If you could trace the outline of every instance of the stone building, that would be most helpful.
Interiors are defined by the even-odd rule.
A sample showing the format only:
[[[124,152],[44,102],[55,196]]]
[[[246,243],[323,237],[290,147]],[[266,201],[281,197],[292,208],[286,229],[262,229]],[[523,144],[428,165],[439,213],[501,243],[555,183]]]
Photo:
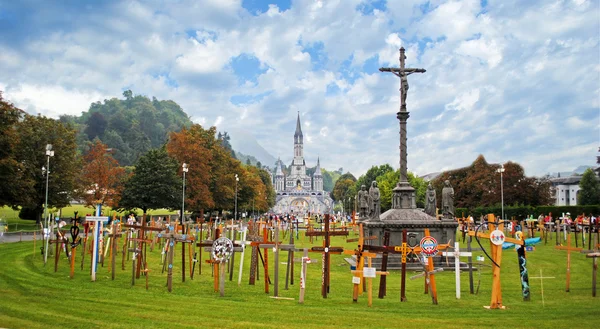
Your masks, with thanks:
[[[309,213],[314,214],[323,214],[331,212],[333,203],[329,193],[323,190],[323,178],[320,166],[320,159],[317,160],[316,170],[312,176],[308,175],[303,152],[303,136],[301,128],[300,118],[298,113],[296,128],[294,135],[294,156],[290,168],[290,174],[286,176],[282,169],[280,159],[278,161],[273,178],[273,185],[276,192],[276,203],[272,209],[272,212],[282,214],[286,213],[303,216]]]

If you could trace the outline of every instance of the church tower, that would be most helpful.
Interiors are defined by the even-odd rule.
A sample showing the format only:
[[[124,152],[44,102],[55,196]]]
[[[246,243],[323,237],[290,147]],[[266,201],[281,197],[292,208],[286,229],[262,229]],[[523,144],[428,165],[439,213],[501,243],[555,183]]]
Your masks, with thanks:
[[[284,182],[284,175],[281,166],[281,161],[278,157],[276,172],[275,177],[275,191],[282,191],[285,189]]]
[[[313,173],[313,186],[315,191],[323,191],[323,179],[320,166],[320,160],[318,156],[317,165],[314,175]]]

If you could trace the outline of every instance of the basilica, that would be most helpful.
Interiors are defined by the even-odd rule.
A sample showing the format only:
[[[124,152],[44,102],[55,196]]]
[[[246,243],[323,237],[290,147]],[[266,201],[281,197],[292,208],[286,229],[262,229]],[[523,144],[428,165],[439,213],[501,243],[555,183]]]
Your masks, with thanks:
[[[274,213],[283,214],[298,215],[303,216],[309,214],[323,214],[332,212],[333,201],[328,192],[323,190],[323,178],[320,166],[320,161],[318,158],[316,169],[312,177],[306,174],[306,165],[303,154],[303,136],[301,128],[299,113],[294,136],[294,156],[291,165],[290,174],[286,176],[283,171],[279,160],[273,178],[273,185],[276,192],[276,202],[272,210]]]

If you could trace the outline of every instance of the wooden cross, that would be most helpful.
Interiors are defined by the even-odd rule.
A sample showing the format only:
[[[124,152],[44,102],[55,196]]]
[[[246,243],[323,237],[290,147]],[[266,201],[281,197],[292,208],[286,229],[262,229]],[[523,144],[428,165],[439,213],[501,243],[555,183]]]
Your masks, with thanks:
[[[101,246],[101,242],[102,238],[101,231],[103,222],[108,220],[108,217],[102,216],[86,216],[86,222],[94,222],[94,233],[93,231],[94,239],[92,249],[92,255],[91,278],[92,281],[96,281],[96,274],[97,270],[99,249]],[[96,212],[99,213],[99,210]]]
[[[323,265],[322,266],[322,297],[326,299],[330,289],[330,253],[338,254],[342,253],[344,249],[341,247],[330,247],[330,240],[331,236],[348,236],[348,231],[345,229],[333,231],[330,231],[329,226],[329,214],[325,214],[324,219],[325,223],[325,227],[324,231],[318,232],[314,231],[304,233],[308,236],[323,236],[323,247],[312,247],[310,251],[313,252],[321,252]]]
[[[451,252],[443,252],[442,255],[447,257],[450,256],[454,257],[455,269],[456,296],[457,299],[460,299],[460,257],[463,256],[472,257],[472,252],[461,252],[459,248],[459,243],[455,241],[454,246],[454,250]]]
[[[410,277],[411,280],[421,277],[425,277],[426,283],[430,290],[433,304],[436,305],[438,304],[437,295],[437,291],[435,279],[435,273],[443,271],[443,268],[434,269],[432,257],[428,257],[423,254],[423,259],[422,263],[424,267],[424,272],[420,274]]]
[[[258,271],[258,265],[259,251],[258,246],[261,240],[260,234],[258,229],[260,225],[255,222],[249,226],[250,230],[250,237],[249,237],[251,244],[252,251],[251,252],[251,259],[249,279],[249,285],[254,285]],[[262,260],[262,255],[261,258]]]
[[[195,236],[192,234],[188,234],[185,233],[181,234],[175,234],[174,239],[176,242],[180,242],[182,245],[182,282],[185,282],[185,267],[186,269],[185,260],[185,245],[192,246],[192,245],[195,241]],[[187,232],[189,232],[184,229],[181,230]],[[189,256],[191,256],[191,252],[190,251]],[[191,259],[190,262],[191,264]]]
[[[274,257],[274,296],[275,298],[279,297],[278,293],[279,289],[278,281],[279,273],[279,251],[282,250],[293,251],[295,247],[293,244],[284,245],[280,244],[279,239],[279,226],[275,225],[275,240],[273,245],[272,245]],[[263,244],[258,247],[263,248]],[[265,251],[265,260],[267,255]]]
[[[151,243],[151,240],[146,239],[146,231],[161,231],[164,229],[157,227],[153,227],[147,226],[145,213],[142,218],[142,222],[141,225],[133,224],[123,224],[122,227],[136,229],[139,233],[138,238],[134,238],[128,239],[133,242],[137,242],[138,246],[136,248],[142,257],[137,257],[137,262],[135,274],[135,278],[139,278],[141,273],[142,261],[146,262],[146,247],[147,243]]]
[[[299,304],[304,304],[304,300],[306,283],[307,263],[308,264],[312,263],[311,259],[308,256],[308,250],[309,249],[305,248],[303,249],[302,266],[300,274],[300,287],[299,300]]]
[[[366,252],[365,250],[363,225],[359,223],[359,229],[358,248],[354,250],[343,250],[344,254],[354,255],[356,258],[356,263],[355,270],[351,272],[354,274],[352,281],[353,283],[353,302],[358,302],[358,297],[361,292],[360,286],[364,281],[362,280],[363,276],[364,261],[364,257],[375,257],[377,254]],[[357,239],[348,239],[347,242],[351,242]]]
[[[361,255],[367,258],[368,265],[367,269],[363,267],[360,271],[358,269],[351,272],[354,274],[353,281],[355,288],[360,282],[361,278],[367,278],[368,304],[370,308],[372,305],[372,278],[376,277],[377,274],[384,276],[389,275],[389,272],[385,271],[376,271],[376,268],[372,267],[372,257],[376,257],[376,254],[366,252]]]
[[[75,218],[72,225],[70,230],[71,234],[71,238],[72,240],[70,244],[71,245],[70,274],[70,278],[73,279],[74,277],[75,259],[76,251],[76,247],[81,243],[81,239],[79,236],[79,228],[76,221],[76,218]]]
[[[60,257],[61,247],[63,243],[65,243],[66,238],[61,230],[57,228],[56,235],[55,239],[51,240],[48,240],[49,244],[55,244],[55,257],[54,268],[54,272],[57,272],[58,268],[58,264]]]
[[[165,245],[168,250],[168,255],[165,264],[168,263],[167,268],[168,268],[167,277],[167,286],[168,292],[172,292],[172,280],[173,266],[175,238],[176,234],[173,226],[169,224],[168,232],[164,233],[158,233],[157,238],[161,239],[165,239]]]
[[[540,279],[541,286],[541,290],[542,300],[543,307],[545,307],[544,295],[543,284],[543,279],[552,279],[556,277],[544,277],[542,273],[542,269],[540,269],[540,276],[538,277],[531,277],[531,279]]]
[[[277,243],[269,240],[268,228],[265,226],[263,229],[263,239],[261,243],[257,244],[257,248],[264,248],[264,257],[260,254],[260,250],[258,250],[258,254],[260,255],[264,270],[264,281],[265,293],[268,294],[269,292],[269,287],[270,281],[268,265],[268,249]]]
[[[566,250],[567,252],[567,262],[566,283],[566,292],[570,292],[570,262],[571,264],[570,257],[571,251],[580,251],[583,249],[581,248],[572,248],[571,245],[571,237],[570,233],[567,237],[567,246],[556,246],[555,249],[562,250]]]
[[[294,284],[294,253],[295,249],[289,249],[288,252],[288,258],[286,266],[286,275],[285,290],[289,290],[288,282],[292,285]],[[294,245],[294,229],[293,222],[290,228],[290,236],[288,245]]]
[[[503,228],[503,221],[500,221],[496,226],[494,214],[488,214],[488,225],[490,233],[486,233],[471,231],[469,232],[469,236],[475,236],[485,238],[490,240],[491,252],[491,257],[493,265],[493,276],[491,300],[490,306],[483,306],[492,309],[503,309],[506,307],[502,305],[502,296],[500,276],[500,268],[502,257],[502,242],[505,241],[514,243],[517,245],[524,245],[524,241],[504,236],[502,232]],[[498,243],[500,244],[495,244],[494,242]]]
[[[118,244],[117,240],[122,234],[122,232],[120,232],[120,227],[119,223],[115,220],[113,220],[112,224],[111,235],[110,233],[109,237],[111,240],[111,277],[113,281],[115,280],[116,264],[116,252]]]
[[[598,266],[597,262],[597,258],[600,257],[600,252],[593,252],[595,253],[590,253],[586,254],[587,259],[588,258],[592,258],[593,259],[592,270],[592,296],[596,298],[596,286],[597,270]]]

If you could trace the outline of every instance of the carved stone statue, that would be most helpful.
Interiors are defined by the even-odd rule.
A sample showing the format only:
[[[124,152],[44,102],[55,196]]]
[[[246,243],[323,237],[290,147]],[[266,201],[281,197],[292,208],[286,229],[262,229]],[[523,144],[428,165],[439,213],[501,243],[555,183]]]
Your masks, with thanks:
[[[358,193],[358,201],[360,216],[363,217],[367,217],[369,214],[370,203],[369,200],[370,198],[365,185],[361,185],[361,189]]]
[[[451,185],[450,184],[449,180],[444,181],[444,187],[442,190],[442,209],[443,217],[446,218],[453,218],[454,216],[454,191]]]
[[[370,216],[368,217],[375,219],[379,219],[380,211],[380,192],[376,181],[373,181],[371,186],[369,190],[369,194],[371,203],[370,212]]]
[[[428,185],[426,193],[426,203],[424,211],[429,215],[435,217],[436,215],[436,205],[437,207],[436,198],[436,192],[431,183],[431,181]]]

